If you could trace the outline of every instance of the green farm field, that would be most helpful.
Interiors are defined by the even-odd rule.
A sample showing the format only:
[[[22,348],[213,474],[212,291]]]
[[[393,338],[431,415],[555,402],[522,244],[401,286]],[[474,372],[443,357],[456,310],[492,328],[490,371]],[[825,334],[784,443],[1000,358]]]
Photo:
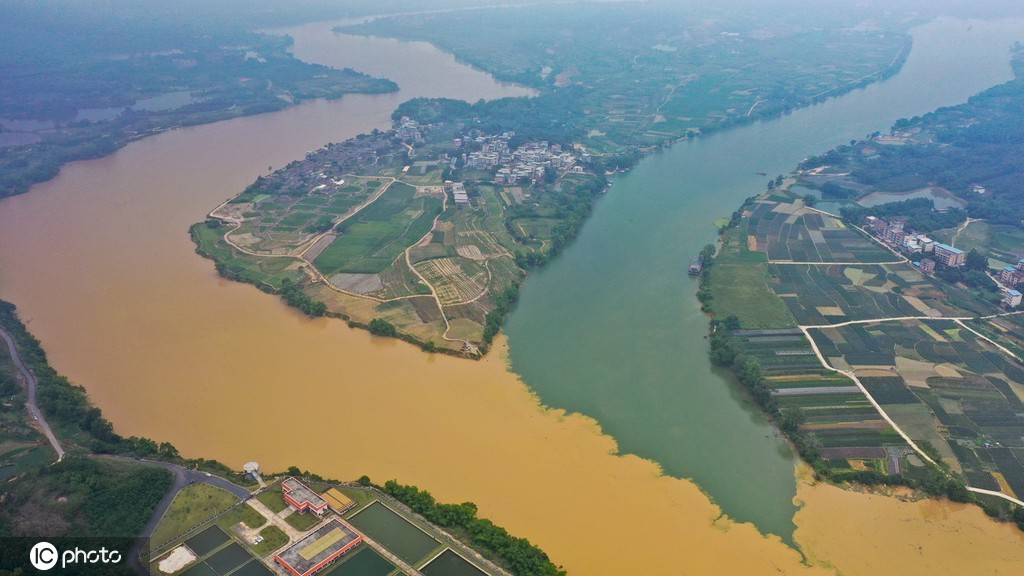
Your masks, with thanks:
[[[238,498],[223,489],[205,484],[196,484],[184,488],[176,497],[153,533],[151,540],[156,547],[160,546],[230,508],[239,502]]]
[[[722,319],[735,314],[743,328],[752,329],[783,328],[796,326],[796,322],[783,301],[772,291],[763,254],[746,250],[745,236],[737,231],[731,231],[724,239],[725,244],[708,273],[714,296],[710,306],[715,316]]]
[[[212,228],[205,223],[199,223],[192,226],[191,233],[198,246],[197,250],[218,262],[223,269],[223,273],[235,278],[258,285],[265,284],[277,289],[281,288],[283,280],[288,279],[296,282],[304,276],[297,268],[298,260],[291,258],[255,258],[239,252],[224,242],[225,226]]]
[[[432,197],[414,198],[415,188],[402,183],[395,183],[372,204],[350,219],[339,225],[338,230],[342,234],[312,262],[325,276],[340,272],[373,274],[381,272],[388,268],[401,252],[425,235],[431,228],[434,218],[441,212],[442,200]]]

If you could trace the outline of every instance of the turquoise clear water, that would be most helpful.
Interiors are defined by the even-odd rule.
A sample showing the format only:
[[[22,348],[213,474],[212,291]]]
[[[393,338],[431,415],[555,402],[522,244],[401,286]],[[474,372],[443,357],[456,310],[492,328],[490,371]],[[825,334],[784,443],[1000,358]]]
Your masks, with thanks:
[[[687,264],[703,245],[717,240],[713,220],[729,216],[746,197],[762,192],[768,177],[790,172],[801,159],[890,126],[894,120],[965,101],[970,95],[1011,78],[1008,48],[1024,28],[1021,21],[973,22],[942,19],[914,30],[914,47],[901,73],[885,81],[782,117],[683,143],[642,161],[633,171],[618,177],[576,239],[555,261],[530,277],[507,324],[512,367],[539,396],[544,404],[591,416],[619,442],[620,450],[659,462],[666,474],[695,480],[729,516],[791,541],[795,508],[794,456],[775,430],[726,374],[712,367],[707,358],[706,321],[693,294],[698,284],[685,273]]]

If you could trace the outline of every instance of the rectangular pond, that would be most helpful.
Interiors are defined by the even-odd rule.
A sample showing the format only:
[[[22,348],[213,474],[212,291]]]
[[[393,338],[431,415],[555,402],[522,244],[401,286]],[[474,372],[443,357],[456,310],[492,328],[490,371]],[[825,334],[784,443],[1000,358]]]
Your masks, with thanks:
[[[365,546],[339,565],[334,569],[326,574],[330,576],[388,576],[396,567],[370,548]]]
[[[479,569],[461,556],[450,549],[447,549],[439,555],[420,570],[426,576],[487,576],[487,574]]]
[[[439,546],[439,542],[386,506],[377,501],[349,519],[350,523],[370,538],[384,546],[397,556],[407,562],[414,565],[421,560],[430,552]]]

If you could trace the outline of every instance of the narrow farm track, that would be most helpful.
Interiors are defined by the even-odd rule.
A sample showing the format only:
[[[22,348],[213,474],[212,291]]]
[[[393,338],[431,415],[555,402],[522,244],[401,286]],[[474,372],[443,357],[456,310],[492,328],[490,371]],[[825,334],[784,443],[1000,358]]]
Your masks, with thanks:
[[[410,246],[405,249],[404,254],[407,265],[418,278],[422,282],[429,288],[446,326],[445,332],[441,334],[441,338],[450,342],[461,342],[466,350],[476,354],[477,349],[472,343],[467,340],[456,338],[449,338],[448,336],[451,326],[437,291],[433,285],[415,268],[411,261],[410,252],[412,248],[420,244],[433,233],[439,219],[447,208],[447,194],[445,194],[442,201],[442,209],[434,219],[430,230],[422,237]]]
[[[956,247],[956,243],[961,235],[971,223],[976,222],[982,221],[982,219],[977,219],[967,218],[964,223],[960,225],[951,239],[950,244],[951,247]]]
[[[239,252],[256,257],[271,258],[296,258],[312,265],[305,257],[305,253],[309,251],[318,241],[331,232],[324,232],[308,240],[305,247],[297,254],[270,254],[254,252],[238,245],[229,238],[230,234],[236,231],[244,224],[244,220],[230,216],[217,214],[221,209],[231,201],[229,199],[210,212],[208,216],[215,219],[233,224],[233,228],[225,233],[224,241]],[[332,228],[353,217],[372,204],[384,194],[398,180],[390,177],[390,182],[381,187],[364,202],[333,222]],[[346,174],[346,176],[352,177],[356,176]]]
[[[352,297],[383,303],[420,298],[430,298],[434,300],[446,327],[441,336],[444,341],[461,343],[464,350],[474,354],[478,352],[477,347],[468,340],[449,336],[452,326],[437,288],[412,263],[411,250],[425,241],[434,231],[447,206],[447,194],[442,199],[442,209],[434,219],[430,231],[405,248],[396,259],[404,257],[406,265],[416,278],[430,290],[430,294],[413,294],[383,298],[344,289],[332,283],[311,261],[326,248],[320,244],[332,231],[324,232],[305,240],[298,251],[287,254],[269,254],[255,252],[236,243],[230,236],[244,225],[245,219],[223,211],[230,201],[226,201],[210,212],[208,216],[232,226],[223,236],[225,243],[240,253],[257,258],[290,258],[303,263],[302,269],[313,282],[322,284],[332,291]],[[475,303],[488,294],[488,287],[494,276],[489,261],[496,258],[513,258],[513,254],[481,229],[478,222],[472,221],[468,231],[479,233],[484,239],[485,244],[491,253],[482,258],[487,277],[484,287],[470,299],[464,301],[461,295],[458,305]],[[376,201],[395,183],[404,183],[399,178],[389,177],[389,181],[361,204],[333,222],[333,227],[357,215]],[[347,177],[358,178],[359,176],[346,173]]]
[[[979,317],[893,317],[877,319],[857,320],[828,325],[802,325],[798,327],[804,335],[822,366],[827,370],[841,374],[851,379],[881,416],[907,443],[915,452],[919,456],[934,465],[938,464],[914,442],[910,437],[885,411],[871,394],[852,370],[844,370],[831,366],[820,350],[808,331],[816,329],[835,328],[854,325],[895,321],[922,320],[951,320],[993,345],[1006,354],[1019,361],[1021,360],[1017,355],[966,325],[964,320],[985,319],[1022,314],[1024,311],[1019,311]],[[1024,501],[1001,492],[969,486],[965,487],[970,492],[992,496],[1001,498],[1024,507]]]

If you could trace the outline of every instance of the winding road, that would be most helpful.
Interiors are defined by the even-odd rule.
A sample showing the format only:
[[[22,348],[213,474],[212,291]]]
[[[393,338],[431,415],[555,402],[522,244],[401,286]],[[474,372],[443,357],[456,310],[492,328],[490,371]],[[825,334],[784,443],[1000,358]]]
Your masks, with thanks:
[[[10,334],[0,328],[0,336],[6,343],[11,357],[19,373],[19,377],[25,386],[27,394],[26,406],[30,415],[37,426],[47,439],[57,454],[57,463],[65,457],[65,451],[53,432],[45,417],[39,409],[36,398],[38,382],[34,374],[26,367],[21,358],[14,341]]]
[[[147,563],[142,560],[141,553],[162,518],[179,492],[187,486],[197,483],[206,483],[226,490],[238,497],[243,501],[247,500],[253,495],[250,491],[223,478],[172,463],[121,456],[103,455],[97,457],[129,462],[140,463],[163,468],[171,472],[173,476],[172,484],[153,512],[149,520],[141,531],[127,557],[127,564],[133,568],[138,574],[150,574]]]

